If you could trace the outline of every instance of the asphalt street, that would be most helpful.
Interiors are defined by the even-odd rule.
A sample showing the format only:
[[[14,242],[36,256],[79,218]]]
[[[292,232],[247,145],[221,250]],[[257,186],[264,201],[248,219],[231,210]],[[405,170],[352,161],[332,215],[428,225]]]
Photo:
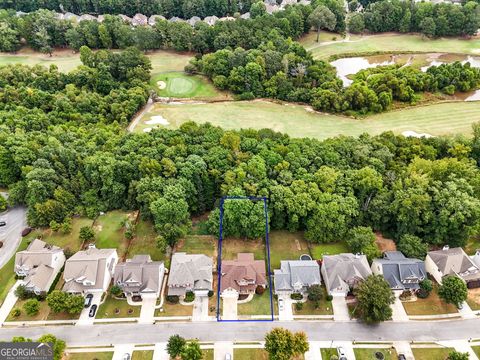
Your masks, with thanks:
[[[22,207],[17,207],[8,209],[6,212],[0,213],[0,221],[5,221],[7,226],[0,227],[0,239],[3,243],[3,245],[0,249],[0,268],[2,268],[10,259],[14,254],[21,240],[21,233],[27,225],[26,220],[26,208]]]
[[[178,334],[186,338],[197,338],[201,341],[263,341],[266,333],[274,327],[283,327],[295,331],[305,331],[310,341],[419,341],[429,342],[434,341],[480,338],[480,318],[469,320],[429,321],[387,322],[376,325],[367,325],[357,322],[314,321],[272,322],[207,322],[185,323],[175,322],[153,324],[121,323],[79,326],[53,326],[4,328],[0,328],[0,341],[9,341],[14,336],[22,336],[34,339],[46,333],[50,333],[65,340],[69,346],[101,346],[126,343],[147,344],[166,342],[171,335]]]

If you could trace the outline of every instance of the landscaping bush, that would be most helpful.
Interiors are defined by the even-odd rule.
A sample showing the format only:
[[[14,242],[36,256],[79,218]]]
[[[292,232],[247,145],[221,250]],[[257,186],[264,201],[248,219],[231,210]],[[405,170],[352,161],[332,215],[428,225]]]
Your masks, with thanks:
[[[257,286],[255,292],[257,295],[261,295],[265,292],[265,288],[261,286]]]
[[[195,294],[192,292],[190,291],[186,293],[184,301],[186,302],[190,302],[194,301],[195,297]]]
[[[15,290],[14,294],[21,300],[25,300],[33,298],[36,296],[35,293],[26,289],[25,285],[19,285]]]
[[[208,293],[208,297],[212,297],[214,295],[214,291],[212,290],[211,289]]]
[[[18,308],[14,308],[12,311],[12,315],[13,317],[17,317],[21,315],[21,310]]]
[[[327,301],[331,302],[333,300],[333,296],[331,295],[327,295],[326,298]]]
[[[433,290],[433,285],[432,281],[428,279],[425,279],[419,283],[420,287],[420,288],[429,293],[430,292]]]
[[[178,304],[179,302],[179,296],[173,295],[171,295],[166,297],[167,302],[171,303],[172,304]]]
[[[118,297],[119,296],[122,294],[122,289],[117,285],[113,285],[110,290],[110,293],[113,295]]]
[[[40,306],[39,303],[40,302],[36,299],[29,299],[24,303],[23,308],[27,314],[27,315],[32,316],[38,314]]]
[[[427,291],[423,289],[419,289],[417,292],[417,297],[423,299],[427,298],[428,297],[430,293]]]
[[[295,308],[297,311],[301,311],[303,308],[304,304],[302,302],[299,302],[295,303]]]
[[[319,285],[313,285],[307,288],[308,299],[311,301],[318,301],[322,298],[323,294],[323,290],[321,286]]]
[[[303,295],[299,293],[292,293],[294,294],[290,294],[292,295],[290,296],[292,300],[301,300],[303,299]]]

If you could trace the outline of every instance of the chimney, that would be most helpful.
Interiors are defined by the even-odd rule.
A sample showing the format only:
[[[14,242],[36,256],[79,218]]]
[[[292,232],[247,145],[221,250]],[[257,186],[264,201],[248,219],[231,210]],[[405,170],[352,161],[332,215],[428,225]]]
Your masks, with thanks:
[[[441,250],[445,251],[449,250],[449,245],[444,245],[443,249]]]

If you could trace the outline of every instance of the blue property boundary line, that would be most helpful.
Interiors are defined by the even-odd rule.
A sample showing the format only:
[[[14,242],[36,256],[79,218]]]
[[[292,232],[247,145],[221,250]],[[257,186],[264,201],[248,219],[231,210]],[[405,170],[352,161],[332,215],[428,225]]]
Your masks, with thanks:
[[[217,268],[218,277],[217,286],[217,312],[216,317],[218,322],[270,322],[274,321],[273,295],[272,290],[271,270],[270,259],[269,233],[268,224],[268,220],[267,197],[241,196],[225,196],[221,198],[220,204],[219,235],[218,245],[219,251],[218,255]],[[265,223],[265,235],[266,245],[267,261],[269,285],[270,305],[271,315],[271,319],[261,319],[239,320],[226,320],[220,318],[220,300],[221,278],[222,247],[223,237],[223,226],[224,204],[225,200],[240,200],[259,201],[263,201],[264,205]]]

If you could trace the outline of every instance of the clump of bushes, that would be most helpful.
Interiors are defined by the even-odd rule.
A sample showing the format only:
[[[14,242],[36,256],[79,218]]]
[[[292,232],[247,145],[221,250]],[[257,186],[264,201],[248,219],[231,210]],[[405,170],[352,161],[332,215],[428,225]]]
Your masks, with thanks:
[[[195,294],[191,291],[190,291],[186,293],[184,301],[186,302],[190,302],[194,301],[195,297]]]
[[[175,295],[170,295],[166,297],[167,302],[171,303],[172,304],[178,304],[179,302],[179,296]]]

